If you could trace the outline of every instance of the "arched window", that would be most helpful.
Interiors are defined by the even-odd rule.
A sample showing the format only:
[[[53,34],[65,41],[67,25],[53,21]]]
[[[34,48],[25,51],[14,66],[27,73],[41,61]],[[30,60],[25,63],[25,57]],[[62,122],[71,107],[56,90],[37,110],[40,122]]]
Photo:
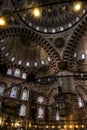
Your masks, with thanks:
[[[22,98],[20,99],[24,100],[27,100],[28,98],[28,92],[25,88],[22,93]]]
[[[39,31],[40,28],[37,26],[36,29],[37,30]]]
[[[15,57],[12,57],[11,59],[12,63],[15,59]]]
[[[52,61],[51,60],[49,56],[47,58],[48,62]]]
[[[2,39],[1,38],[0,43],[2,43],[6,40],[4,39]]]
[[[7,71],[8,76],[9,75],[12,75],[12,69],[9,68]]]
[[[16,68],[18,69],[15,69],[14,77],[15,76],[16,77],[20,77],[20,69]]]
[[[84,103],[81,97],[78,97],[78,107],[80,108],[84,107]]]
[[[41,60],[41,64],[44,65],[45,65],[45,61],[43,60]]]
[[[20,110],[19,115],[21,116],[25,116],[26,112],[26,106],[24,104],[20,106]]]
[[[7,47],[3,46],[1,47],[1,51],[2,51]]]
[[[42,107],[39,107],[38,110],[38,118],[41,119],[44,117],[44,111]]]
[[[68,23],[68,27],[71,27],[72,25],[72,23]]]
[[[29,67],[30,63],[31,62],[26,62],[26,67]]]
[[[62,25],[60,28],[60,31],[63,31],[64,29],[64,27]]]
[[[3,95],[5,89],[5,85],[4,84],[0,84],[0,95]]]
[[[10,97],[11,97],[15,98],[17,95],[17,86],[13,86],[11,90]]]
[[[37,67],[38,66],[37,62],[34,62],[34,67]]]
[[[56,120],[59,121],[60,120],[59,111],[58,109],[56,112]]]
[[[81,59],[84,60],[86,59],[86,56],[83,52],[81,55]]]
[[[26,73],[23,73],[22,76],[23,79],[26,79]]]
[[[5,55],[5,57],[8,57],[9,56],[9,52],[6,52]]]
[[[47,32],[47,28],[44,28],[44,32],[46,33]]]
[[[77,58],[78,55],[76,51],[74,54],[74,59]]]
[[[18,63],[20,66],[22,64],[22,60],[19,60]]]
[[[55,33],[56,31],[56,29],[54,27],[52,30],[52,33]]]
[[[78,22],[80,18],[78,17],[76,17],[76,22]]]

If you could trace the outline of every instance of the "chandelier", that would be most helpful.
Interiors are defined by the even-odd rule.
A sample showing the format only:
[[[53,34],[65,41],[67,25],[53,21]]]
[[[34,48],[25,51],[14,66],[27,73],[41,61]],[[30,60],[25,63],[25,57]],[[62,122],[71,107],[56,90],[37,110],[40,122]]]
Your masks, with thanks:
[[[74,102],[74,98],[78,97],[76,96],[78,95],[70,95],[70,93],[68,96],[68,93],[64,93],[62,90],[62,87],[60,86],[58,86],[58,92],[54,97],[54,103],[52,104],[53,106],[53,111],[54,109],[57,114],[56,123],[63,129],[67,127],[68,126],[71,128],[76,127],[74,128],[78,128],[80,125],[82,129],[84,125],[87,120],[82,118],[83,117],[79,117],[79,113],[81,112],[81,114],[83,110],[84,112],[84,107],[78,108],[78,103],[77,98]],[[71,101],[69,100],[70,96],[72,97],[73,96],[73,101]],[[75,112],[75,117],[72,117],[72,113]]]
[[[67,100],[67,98],[65,94],[64,93],[63,95],[62,88],[60,85],[58,88],[58,94],[54,96],[55,104],[54,102],[55,106],[55,110],[60,112],[59,113],[60,118],[63,117],[67,116],[71,107],[71,106]]]

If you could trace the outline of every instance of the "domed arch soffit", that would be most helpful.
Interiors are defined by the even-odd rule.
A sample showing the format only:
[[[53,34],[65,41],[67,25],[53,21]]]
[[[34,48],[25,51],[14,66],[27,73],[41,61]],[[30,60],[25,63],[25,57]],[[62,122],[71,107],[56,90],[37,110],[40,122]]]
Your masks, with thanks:
[[[44,68],[45,66],[49,66],[54,72],[58,71],[58,67],[57,66],[60,59],[60,58],[59,54],[55,51],[48,41],[47,41],[39,35],[32,31],[28,30],[24,28],[6,28],[8,29],[4,29],[0,30],[0,47],[2,62],[4,58],[6,59],[7,63],[12,66],[19,67],[24,70],[29,71],[29,70],[26,66],[27,61],[30,61],[31,67],[32,70],[33,66],[33,62],[35,65],[35,70],[36,68],[40,69],[41,67],[41,66],[37,67],[37,63],[40,62],[42,62],[42,66]],[[49,63],[47,60],[48,56],[50,61]],[[46,63],[44,65],[43,59]],[[38,60],[42,60],[43,61],[38,61]],[[18,62],[19,60],[19,64],[18,66]],[[21,63],[22,61],[22,65]]]
[[[77,27],[73,33],[73,34],[70,39],[63,54],[63,59],[68,62],[68,67],[70,70],[74,69],[74,65],[75,66],[79,63],[80,65],[80,63],[82,64],[86,59],[86,55],[87,49],[86,51],[87,45],[87,41],[86,43],[87,39],[87,15]]]

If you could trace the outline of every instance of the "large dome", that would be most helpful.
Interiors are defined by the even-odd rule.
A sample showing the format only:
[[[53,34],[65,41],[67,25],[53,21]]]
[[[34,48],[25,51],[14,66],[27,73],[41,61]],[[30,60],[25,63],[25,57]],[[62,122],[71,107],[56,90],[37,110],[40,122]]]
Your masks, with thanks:
[[[65,3],[60,1],[59,3],[58,0],[45,1],[39,0],[19,0],[21,1],[16,0],[12,0],[13,6],[14,4],[15,11],[18,15],[21,20],[29,27],[37,31],[44,33],[53,33],[62,32],[74,26],[82,19],[86,12],[86,7],[85,5],[81,5],[83,6],[81,10],[76,12],[75,12],[73,8],[74,8],[73,5],[74,7],[74,2],[65,2]],[[33,14],[33,10],[35,7],[39,7],[41,15],[40,17],[35,17]]]

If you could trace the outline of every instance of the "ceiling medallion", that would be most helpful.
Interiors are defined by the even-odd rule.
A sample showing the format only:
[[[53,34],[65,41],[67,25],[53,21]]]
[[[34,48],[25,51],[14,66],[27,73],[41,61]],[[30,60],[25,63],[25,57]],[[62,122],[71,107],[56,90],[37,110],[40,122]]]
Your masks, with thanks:
[[[65,39],[61,37],[59,37],[55,39],[54,43],[55,47],[59,48],[59,49],[63,47],[64,47],[65,43]]]
[[[58,64],[59,69],[62,70],[66,70],[67,68],[67,61],[60,61]]]

